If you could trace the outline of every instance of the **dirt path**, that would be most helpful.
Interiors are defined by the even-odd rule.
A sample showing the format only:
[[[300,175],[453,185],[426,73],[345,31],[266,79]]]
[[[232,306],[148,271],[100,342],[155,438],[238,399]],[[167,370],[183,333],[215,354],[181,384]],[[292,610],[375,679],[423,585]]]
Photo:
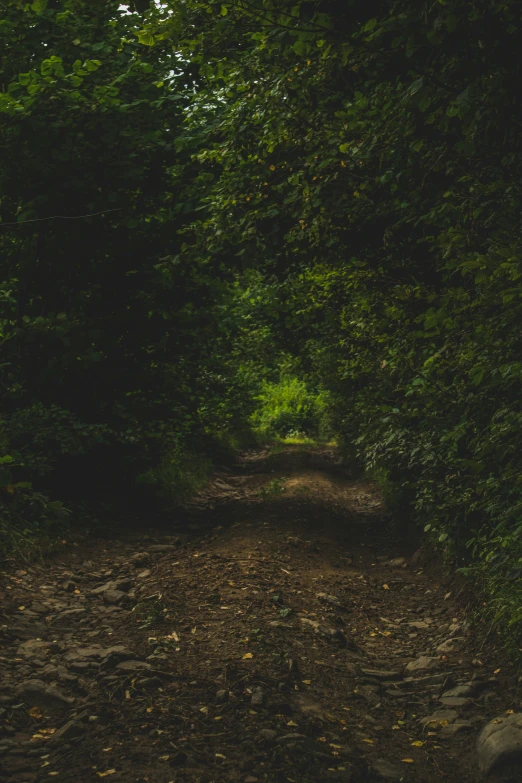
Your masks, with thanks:
[[[521,705],[517,671],[480,634],[472,633],[450,589],[425,573],[413,542],[400,540],[373,483],[346,479],[331,450],[290,449],[268,461],[265,454],[247,454],[238,473],[218,475],[193,509],[179,537],[176,530],[160,530],[71,548],[46,562],[0,576],[0,778],[7,783],[31,783],[56,778],[64,783],[87,783],[107,777],[112,781],[160,783],[253,783],[392,780],[476,782],[475,740],[484,723]]]

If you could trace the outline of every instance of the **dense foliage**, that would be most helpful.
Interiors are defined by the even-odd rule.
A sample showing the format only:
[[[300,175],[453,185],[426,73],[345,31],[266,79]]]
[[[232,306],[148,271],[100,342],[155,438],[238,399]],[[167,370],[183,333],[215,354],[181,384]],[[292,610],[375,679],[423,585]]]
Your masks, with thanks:
[[[281,358],[292,354],[295,372],[325,394],[334,428],[362,465],[379,473],[429,534],[482,581],[494,610],[511,624],[514,639],[522,632],[522,413],[519,400],[521,376],[521,106],[516,87],[520,71],[521,8],[514,0],[379,1],[169,0],[161,5],[139,2],[127,10],[115,3],[69,0],[9,1],[1,12],[2,71],[0,204],[3,302],[2,419],[4,498],[11,507],[41,489],[38,476],[62,476],[61,458],[91,453],[94,464],[133,475],[149,473],[204,437],[244,426],[258,397],[276,403],[279,392],[297,402],[302,381],[288,380],[286,391],[277,386]],[[101,213],[72,221],[52,216]]]

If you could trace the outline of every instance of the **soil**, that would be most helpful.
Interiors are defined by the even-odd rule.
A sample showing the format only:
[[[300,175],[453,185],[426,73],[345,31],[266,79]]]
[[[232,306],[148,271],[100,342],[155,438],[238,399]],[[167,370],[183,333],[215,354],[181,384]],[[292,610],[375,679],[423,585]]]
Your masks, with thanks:
[[[182,514],[156,525],[66,547],[58,555],[0,576],[0,778],[7,783],[32,783],[56,778],[64,783],[90,783],[106,777],[113,781],[163,783],[320,783],[328,781],[399,781],[429,783],[443,779],[463,783],[477,781],[476,738],[487,721],[520,708],[522,695],[517,670],[482,625],[472,624],[454,583],[426,565],[427,555],[388,512],[374,482],[350,479],[332,448],[289,447],[277,455],[264,451],[244,453],[234,470],[222,469]]]

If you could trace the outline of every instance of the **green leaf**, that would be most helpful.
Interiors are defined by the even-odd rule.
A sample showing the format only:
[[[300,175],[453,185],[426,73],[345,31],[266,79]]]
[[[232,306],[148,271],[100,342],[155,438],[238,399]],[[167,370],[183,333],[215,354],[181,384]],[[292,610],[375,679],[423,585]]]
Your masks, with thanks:
[[[155,43],[155,38],[149,31],[143,30],[137,33],[138,40],[140,44],[148,46],[153,46]]]

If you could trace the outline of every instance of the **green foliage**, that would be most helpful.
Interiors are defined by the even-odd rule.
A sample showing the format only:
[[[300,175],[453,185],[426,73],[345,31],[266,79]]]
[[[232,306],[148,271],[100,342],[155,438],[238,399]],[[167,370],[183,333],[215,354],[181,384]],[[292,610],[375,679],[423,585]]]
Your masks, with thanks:
[[[326,434],[328,405],[325,394],[311,391],[305,382],[297,378],[282,374],[281,380],[275,383],[265,382],[262,387],[262,391],[257,397],[258,406],[251,418],[252,425],[257,432],[266,436],[296,437],[303,436],[318,436]]]
[[[520,10],[515,0],[448,0],[428,6],[409,0],[287,3],[261,0],[256,4],[195,0],[132,3],[129,13],[115,1],[58,0],[28,3],[6,0],[0,22],[1,69],[0,176],[0,397],[2,454],[4,518],[21,520],[32,492],[54,498],[79,475],[90,485],[104,476],[121,486],[136,478],[174,494],[196,485],[205,470],[184,455],[205,453],[205,442],[229,440],[249,422],[270,433],[326,434],[330,426],[358,462],[384,479],[390,491],[436,542],[481,582],[495,614],[515,635],[520,632],[520,510],[522,502],[522,416],[520,412],[522,276],[520,103],[518,99]],[[281,361],[290,356],[291,372],[278,376]]]

